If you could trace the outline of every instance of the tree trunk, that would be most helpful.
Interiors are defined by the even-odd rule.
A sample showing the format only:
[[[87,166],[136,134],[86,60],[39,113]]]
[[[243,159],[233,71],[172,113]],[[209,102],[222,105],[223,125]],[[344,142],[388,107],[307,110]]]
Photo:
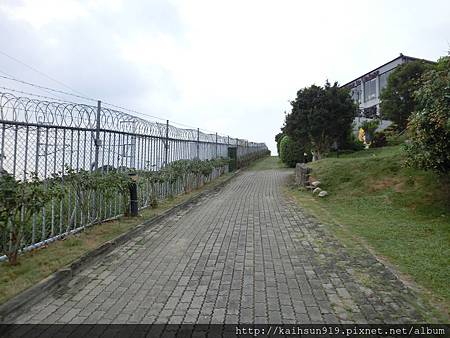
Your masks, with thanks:
[[[10,264],[10,265],[14,266],[18,264],[18,262],[17,258],[18,254],[17,250],[13,250],[13,251],[8,253],[8,260]]]
[[[314,151],[312,151],[313,158],[312,159],[313,163],[315,161],[317,161],[321,159],[321,155],[320,151],[316,150]]]

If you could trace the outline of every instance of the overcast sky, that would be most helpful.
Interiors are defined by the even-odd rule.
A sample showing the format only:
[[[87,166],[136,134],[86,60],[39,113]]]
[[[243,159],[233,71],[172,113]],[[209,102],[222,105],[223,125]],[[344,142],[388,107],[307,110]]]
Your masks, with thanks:
[[[234,0],[218,1],[207,0],[163,1],[98,0],[90,1],[53,0],[0,0],[0,51],[14,57],[86,95],[171,120],[232,136],[265,143],[276,154],[274,136],[283,124],[285,110],[300,88],[314,84],[322,85],[325,81],[345,83],[401,54],[433,60],[448,53],[450,46],[450,1],[410,1],[292,1]],[[0,71],[24,80],[64,90],[68,89],[0,53]],[[17,89],[19,85],[0,78],[0,85]],[[35,93],[48,94],[39,90],[20,86]]]

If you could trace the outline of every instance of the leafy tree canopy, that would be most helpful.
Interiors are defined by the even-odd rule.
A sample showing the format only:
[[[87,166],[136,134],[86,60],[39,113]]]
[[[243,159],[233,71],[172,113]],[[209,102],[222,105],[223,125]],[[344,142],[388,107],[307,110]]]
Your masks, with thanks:
[[[410,143],[405,146],[408,157],[407,164],[416,167],[424,169],[430,169],[440,173],[450,173],[450,55],[440,59],[435,67],[423,74],[421,79],[422,85],[415,93],[415,98],[417,102],[417,111],[412,114],[408,123],[408,132],[410,136]]]
[[[386,118],[396,123],[399,130],[404,130],[406,127],[408,118],[412,112],[418,109],[414,97],[414,93],[420,86],[420,78],[424,72],[431,68],[431,65],[421,60],[414,61],[405,63],[397,67],[389,76],[387,80],[387,85],[382,91],[380,97],[381,101],[380,106],[381,114]]]
[[[295,100],[291,102],[292,108],[291,113],[286,116],[285,125],[283,128],[283,132],[290,136],[295,142],[299,142],[305,150],[311,150],[319,160],[325,151],[326,153],[335,141],[341,144],[347,136],[357,112],[357,108],[350,96],[348,89],[339,87],[337,82],[332,85],[327,81],[324,87],[314,85],[302,89],[297,92],[297,96]]]

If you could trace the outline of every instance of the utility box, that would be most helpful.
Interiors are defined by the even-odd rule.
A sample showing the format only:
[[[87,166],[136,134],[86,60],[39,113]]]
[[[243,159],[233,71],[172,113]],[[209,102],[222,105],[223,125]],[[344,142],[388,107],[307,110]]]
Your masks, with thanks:
[[[228,147],[228,157],[230,161],[229,166],[229,171],[231,172],[236,170],[237,168],[237,147]]]

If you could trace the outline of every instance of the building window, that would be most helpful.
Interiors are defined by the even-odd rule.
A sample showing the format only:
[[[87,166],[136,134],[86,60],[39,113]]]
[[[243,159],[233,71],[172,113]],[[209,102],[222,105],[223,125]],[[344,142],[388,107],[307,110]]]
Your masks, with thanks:
[[[364,101],[366,102],[376,98],[376,78],[373,79],[365,82],[364,83]]]
[[[360,103],[361,93],[361,89],[359,85],[351,90],[351,96],[354,102],[359,103]]]

